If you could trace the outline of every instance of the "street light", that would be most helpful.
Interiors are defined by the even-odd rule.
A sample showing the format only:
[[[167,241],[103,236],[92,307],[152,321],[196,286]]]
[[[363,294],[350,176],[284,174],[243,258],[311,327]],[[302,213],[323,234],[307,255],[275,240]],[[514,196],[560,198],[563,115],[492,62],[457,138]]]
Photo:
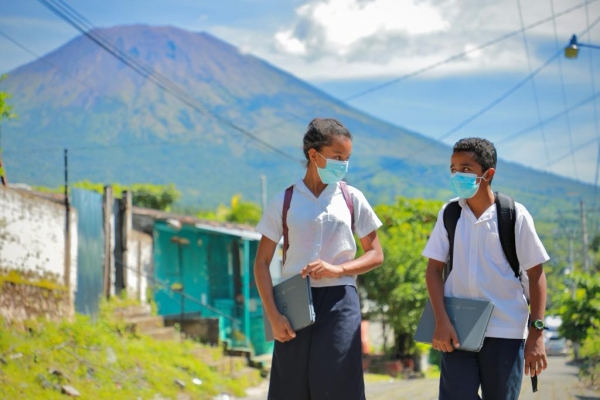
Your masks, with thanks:
[[[579,50],[579,47],[585,47],[589,48],[600,49],[600,46],[578,42],[577,38],[578,37],[574,34],[571,39],[569,45],[565,48],[564,53],[565,53],[565,57],[569,59],[573,59],[577,58]]]

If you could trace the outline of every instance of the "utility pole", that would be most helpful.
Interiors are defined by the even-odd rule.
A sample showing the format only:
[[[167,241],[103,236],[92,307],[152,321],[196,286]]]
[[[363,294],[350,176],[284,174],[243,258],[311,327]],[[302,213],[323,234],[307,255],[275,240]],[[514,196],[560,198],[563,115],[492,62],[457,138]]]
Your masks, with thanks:
[[[567,228],[566,233],[567,233],[568,243],[568,260],[567,258],[569,275],[572,277],[575,271],[574,259],[573,250],[573,233],[570,228]],[[575,297],[575,293],[576,289],[575,284],[572,278],[571,278],[572,294],[573,298]]]
[[[581,213],[582,233],[583,249],[582,247],[583,264],[583,268],[585,273],[589,273],[589,268],[588,245],[588,239],[586,223],[586,218],[585,205],[582,199],[580,202]]]
[[[263,214],[266,209],[267,207],[267,190],[266,183],[267,179],[265,175],[260,175],[261,181],[261,192],[262,208]]]
[[[65,275],[64,273],[65,284],[71,294],[71,292],[71,244],[71,237],[70,218],[71,214],[70,210],[69,191],[68,168],[68,149],[64,148],[64,192],[65,218],[65,257],[64,261]]]
[[[1,124],[0,126],[0,184],[5,187],[8,186],[8,180],[7,182],[6,172],[3,166],[2,160],[2,156],[1,137]]]

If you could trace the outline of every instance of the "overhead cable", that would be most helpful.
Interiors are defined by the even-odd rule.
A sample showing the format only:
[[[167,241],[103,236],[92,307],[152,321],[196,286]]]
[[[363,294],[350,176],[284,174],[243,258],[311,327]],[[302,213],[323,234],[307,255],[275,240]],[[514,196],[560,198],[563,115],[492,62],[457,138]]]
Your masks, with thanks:
[[[572,150],[569,151],[558,157],[552,161],[541,167],[548,168],[568,157],[572,156],[572,155],[581,150],[584,149],[590,145],[600,141],[600,138],[596,137],[593,138],[580,145]],[[597,93],[594,97],[600,96],[600,93]]]
[[[440,66],[457,60],[463,58],[472,53],[491,46],[513,37],[538,26],[557,18],[568,14],[585,6],[588,2],[584,2],[568,9],[538,21],[518,30],[513,31],[484,43],[449,57],[443,60],[439,61],[417,70],[377,85],[342,99],[347,102],[374,92],[408,79],[434,69]],[[593,3],[599,0],[591,0],[589,3]]]
[[[548,146],[544,127],[541,123],[542,119],[541,112],[538,95],[537,87],[534,79],[532,78],[530,81],[532,86],[534,101],[536,109],[538,120],[540,123],[540,131],[545,151],[547,161],[550,161]],[[526,55],[528,66],[529,72],[533,71],[532,70],[532,65],[531,58],[527,36],[526,32],[523,30],[522,35],[524,47]],[[520,22],[522,29],[524,29],[525,24],[520,0],[517,0],[518,9]],[[556,20],[554,17],[552,20],[553,24],[556,24]],[[558,57],[558,61],[560,64],[560,57]],[[554,12],[551,13],[554,15]],[[570,134],[570,128],[569,131]]]
[[[556,59],[563,55],[562,49],[554,54],[545,62],[516,85],[502,95],[474,114],[463,121],[446,133],[435,139],[437,143],[446,138],[494,107],[520,88],[531,79],[545,68]],[[396,161],[385,167],[379,169],[375,171],[356,178],[356,180],[363,180],[370,179],[375,176],[391,167],[407,161],[431,147],[431,145],[425,145],[425,146]],[[586,99],[572,107],[541,122],[545,124],[565,114],[565,112],[575,109],[593,100],[598,94]],[[534,129],[538,128],[538,123],[509,136],[496,142],[498,144],[505,143]],[[593,23],[588,25],[578,36],[581,36],[588,32],[600,22],[600,16]]]
[[[594,183],[594,199],[592,208],[593,212],[592,223],[592,227],[596,226],[598,218],[598,205],[597,207],[599,191],[598,190],[598,184],[600,165],[600,132],[598,120],[598,109],[596,100],[595,98],[593,104],[594,124],[596,135],[599,140],[598,145],[597,159]],[[589,62],[592,93],[596,92],[595,85],[594,70],[592,58],[592,52],[589,52],[589,56],[588,58]],[[589,8],[586,2],[586,21],[588,42],[591,42],[591,33],[589,27],[590,27]]]
[[[59,17],[71,25],[114,57],[123,63],[144,78],[202,114],[212,117],[222,124],[231,128],[235,131],[251,139],[282,156],[301,162],[303,161],[266,142],[254,134],[210,110],[204,104],[194,97],[188,94],[186,90],[169,79],[142,62],[132,57],[127,53],[116,47],[106,40],[94,29],[93,25],[71,7],[61,0],[37,0],[42,4]]]
[[[565,110],[555,114],[547,118],[541,122],[545,124],[549,122],[553,121],[569,112],[570,112],[592,101],[600,95],[600,91],[591,96],[588,97]],[[504,144],[509,142],[529,132],[538,128],[540,123],[535,124],[530,126],[508,136],[496,142],[498,144]],[[572,154],[572,151],[568,154]]]
[[[491,109],[499,104],[519,89],[555,60],[562,55],[562,51],[556,53],[523,79],[507,91],[479,110],[458,124],[442,135],[435,139],[436,142],[440,142],[458,131],[484,114]],[[422,153],[432,145],[426,145],[421,148],[411,152],[410,154],[391,164],[385,167],[361,177],[357,179],[362,180],[369,179],[392,166],[402,163]]]
[[[565,110],[567,109],[567,99],[566,92],[563,75],[562,64],[560,57],[559,59],[559,68],[560,84],[562,96],[563,105]],[[573,137],[569,112],[565,112],[565,119],[568,133],[569,143],[571,150],[575,149],[574,148]],[[555,41],[555,45],[558,50],[559,48],[558,34],[557,31],[556,20],[553,20],[553,26]],[[575,174],[575,177],[578,178],[577,163],[573,153],[572,161]],[[553,0],[550,0],[551,10],[554,14],[554,4]],[[589,20],[587,26],[589,33]],[[586,10],[587,8],[587,2],[586,4]]]

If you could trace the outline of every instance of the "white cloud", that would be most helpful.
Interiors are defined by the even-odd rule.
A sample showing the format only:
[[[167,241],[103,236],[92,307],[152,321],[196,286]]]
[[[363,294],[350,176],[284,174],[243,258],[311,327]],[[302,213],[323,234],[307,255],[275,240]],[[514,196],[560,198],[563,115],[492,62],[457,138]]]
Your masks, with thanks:
[[[361,47],[359,43],[364,40],[369,41],[374,38],[419,35],[442,31],[448,28],[449,24],[442,16],[437,8],[426,2],[411,0],[314,0],[296,9],[297,18],[292,28],[285,29],[274,35],[281,51],[297,55],[298,43],[303,45],[303,55],[309,57],[323,53],[341,56],[350,56]]]
[[[396,77],[414,71],[471,49],[521,28],[518,3],[513,0],[310,0],[296,8],[294,19],[283,21],[276,31],[247,34],[231,26],[218,28],[215,33],[248,51],[304,79],[315,81],[338,79],[351,79]],[[488,73],[499,72],[528,72],[525,50],[521,34],[481,50],[472,52],[465,57],[428,72],[431,76],[464,74],[476,72]],[[543,44],[547,52],[554,44],[554,24],[550,21],[526,31],[533,68],[542,64],[550,55],[539,50]],[[586,8],[582,7],[556,19],[556,27],[559,47],[565,45],[573,33],[579,32],[586,27]],[[551,3],[520,0],[525,27],[552,16]],[[553,0],[555,14],[582,3],[571,0]],[[600,12],[600,1],[595,1],[588,6],[590,23]]]
[[[293,54],[302,55],[306,54],[306,47],[304,43],[300,40],[296,38],[291,30],[277,32],[275,36],[276,42],[288,53]]]

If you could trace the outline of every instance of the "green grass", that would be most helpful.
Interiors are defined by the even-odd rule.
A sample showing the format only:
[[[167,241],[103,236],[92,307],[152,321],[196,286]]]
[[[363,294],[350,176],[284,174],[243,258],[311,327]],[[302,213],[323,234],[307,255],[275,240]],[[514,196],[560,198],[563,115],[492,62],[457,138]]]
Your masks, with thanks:
[[[439,366],[435,365],[430,365],[425,372],[425,378],[428,379],[439,379],[440,377],[440,370]]]
[[[386,382],[395,379],[386,374],[366,373],[364,375],[364,379],[365,383],[371,383]]]
[[[216,362],[223,358],[221,349],[208,347],[191,341],[156,341],[148,337],[139,337],[126,332],[123,323],[107,315],[107,306],[97,322],[79,314],[72,322],[52,322],[41,320],[29,320],[17,327],[0,320],[0,399],[65,399],[60,387],[67,384],[78,390],[82,398],[95,399],[151,399],[158,398],[175,399],[180,392],[185,392],[190,399],[210,399],[220,392],[243,397],[245,388],[260,383],[259,370],[256,374],[242,375],[237,372],[242,366],[225,361],[230,370],[220,373],[210,368],[205,359]],[[175,380],[182,382],[186,386],[182,389]],[[199,385],[194,383],[194,379],[203,381]]]

